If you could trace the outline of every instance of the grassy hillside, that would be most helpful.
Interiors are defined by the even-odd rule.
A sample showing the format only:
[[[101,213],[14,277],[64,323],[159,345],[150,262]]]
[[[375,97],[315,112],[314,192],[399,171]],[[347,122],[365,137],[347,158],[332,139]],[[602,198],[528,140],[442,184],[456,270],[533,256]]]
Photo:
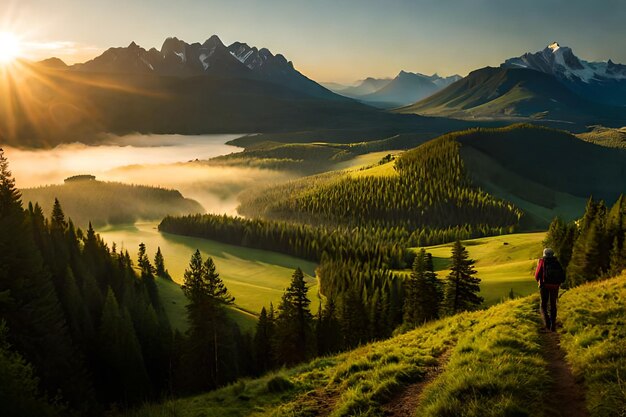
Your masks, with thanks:
[[[271,301],[277,306],[284,290],[289,284],[291,276],[295,268],[300,267],[305,273],[311,285],[311,298],[318,292],[314,277],[316,265],[312,262],[275,252],[260,250],[225,244],[214,241],[159,232],[156,223],[138,223],[134,225],[110,226],[97,231],[110,246],[114,241],[120,247],[127,248],[133,257],[140,242],[146,243],[148,257],[153,260],[157,247],[161,248],[166,261],[165,265],[176,284],[168,285],[166,288],[176,303],[172,308],[170,316],[175,323],[181,322],[174,317],[185,314],[179,310],[184,306],[177,299],[181,296],[179,286],[183,281],[183,275],[195,250],[199,249],[204,257],[211,256],[215,262],[218,272],[230,291],[236,298],[235,303],[236,307],[245,311],[258,314],[263,306],[267,306]],[[312,307],[317,309],[318,303],[314,302]]]
[[[529,214],[526,225],[530,228],[543,228],[556,214],[572,220],[583,212],[585,200],[591,195],[605,200],[610,203],[614,202],[626,186],[626,153],[587,143],[566,132],[529,125],[516,125],[500,129],[475,129],[451,134],[461,145],[461,153],[470,175],[475,183],[494,195],[513,202]]]
[[[591,130],[587,132],[577,134],[577,137],[586,141],[600,145],[613,148],[626,148],[626,127],[616,128],[610,128],[602,126],[592,126]]]
[[[408,415],[435,416],[552,416],[559,409],[566,413],[585,407],[592,417],[617,416],[626,412],[626,394],[622,379],[626,371],[624,348],[626,304],[626,276],[607,281],[583,286],[566,292],[561,299],[561,316],[564,321],[560,335],[541,333],[536,295],[501,304],[484,311],[463,314],[437,321],[386,341],[370,344],[347,353],[318,359],[313,362],[267,375],[258,379],[246,379],[212,393],[147,406],[125,415],[129,417],[158,416],[312,416],[319,415],[342,416],[381,416],[400,407]]]
[[[516,297],[530,295],[536,291],[536,284],[533,276],[537,260],[541,256],[542,242],[545,237],[545,233],[541,233],[525,233],[475,239],[463,242],[467,249],[471,258],[477,260],[476,265],[477,275],[481,280],[481,294],[485,299],[485,305],[491,305],[508,298],[511,290]],[[452,244],[441,245],[428,247],[425,249],[432,254],[436,271],[441,279],[447,277]]]
[[[52,185],[21,190],[24,202],[37,202],[47,214],[51,212],[55,197],[59,199],[66,216],[72,219],[78,226],[85,227],[90,221],[96,226],[111,224],[133,223],[139,220],[155,220],[160,219],[169,214],[182,214],[204,213],[204,208],[194,200],[184,198],[178,191],[155,187],[89,180],[68,181],[62,185]]]

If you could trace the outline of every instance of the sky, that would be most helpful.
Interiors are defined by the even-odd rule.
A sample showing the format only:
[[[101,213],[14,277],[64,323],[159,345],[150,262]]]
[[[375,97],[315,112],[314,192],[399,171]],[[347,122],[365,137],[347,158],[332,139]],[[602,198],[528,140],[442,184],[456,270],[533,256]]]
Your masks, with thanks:
[[[0,31],[11,31],[21,38],[24,56],[34,60],[56,55],[69,63],[80,62],[92,58],[111,46],[125,46],[134,41],[145,48],[160,47],[167,36],[175,36],[188,42],[202,42],[216,33],[226,45],[238,40],[285,55],[304,74],[318,81],[349,83],[368,77],[393,77],[401,70],[441,75],[466,74],[472,70],[489,65],[497,66],[506,58],[540,50],[553,41],[572,48],[581,59],[626,62],[626,0],[379,0],[123,0],[0,0]]]

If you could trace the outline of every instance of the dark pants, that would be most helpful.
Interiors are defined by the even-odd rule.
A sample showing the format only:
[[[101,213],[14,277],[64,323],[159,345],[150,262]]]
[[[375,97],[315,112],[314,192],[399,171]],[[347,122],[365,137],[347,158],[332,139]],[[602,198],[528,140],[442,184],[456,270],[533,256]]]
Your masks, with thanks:
[[[558,294],[559,288],[550,288],[540,287],[541,303],[541,311],[543,318],[546,327],[552,330],[556,329],[557,306]],[[548,315],[548,304],[550,304],[550,309]]]

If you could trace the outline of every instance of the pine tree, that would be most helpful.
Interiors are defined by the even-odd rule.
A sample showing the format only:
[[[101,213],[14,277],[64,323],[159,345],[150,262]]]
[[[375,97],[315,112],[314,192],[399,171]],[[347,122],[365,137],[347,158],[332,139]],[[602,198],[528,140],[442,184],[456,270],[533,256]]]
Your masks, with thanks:
[[[170,280],[171,280],[171,277],[168,271],[166,270],[164,262],[164,258],[161,251],[160,247],[158,247],[155,255],[154,262],[155,272],[156,276]]]
[[[21,206],[21,196],[9,169],[8,161],[0,148],[0,296],[9,302],[0,303],[0,317],[5,319],[10,332],[9,336],[13,345],[35,368],[42,381],[42,388],[51,392],[61,392],[63,399],[73,406],[85,410],[93,404],[93,394],[81,357],[72,343],[72,339],[67,327],[67,322],[50,275],[33,238],[34,230]]]
[[[410,328],[414,327],[427,321],[439,317],[439,303],[441,302],[439,289],[439,285],[436,275],[432,269],[432,261],[424,249],[421,249],[415,258],[411,275],[406,284],[406,288],[404,302],[404,323]]]
[[[146,246],[143,242],[139,244],[138,259],[138,264],[141,274],[142,279],[153,279],[154,277],[155,269],[152,265],[146,253]]]
[[[341,349],[341,330],[339,320],[337,316],[337,307],[333,297],[330,297],[322,309],[321,305],[318,311],[318,318],[316,322],[316,334],[318,355],[325,355],[337,352]]]
[[[0,320],[0,402],[2,406],[2,415],[7,416],[36,416],[41,417],[62,415],[60,410],[49,404],[39,390],[39,381],[33,368],[19,353],[13,351],[7,340],[7,330],[5,322]]]
[[[105,300],[98,337],[102,360],[99,381],[102,385],[101,389],[105,392],[107,401],[115,401],[121,399],[130,404],[147,398],[150,386],[140,346],[128,312],[119,305],[113,292],[109,287]]]
[[[602,250],[603,244],[603,220],[599,217],[592,218],[586,215],[587,219],[585,229],[581,229],[580,233],[574,245],[571,261],[568,266],[567,273],[568,285],[575,286],[598,278],[602,272],[602,259],[603,254]],[[597,210],[594,211],[597,216]],[[608,259],[608,253],[606,255]]]
[[[222,375],[222,367],[226,371],[236,365],[232,363],[233,358],[229,354],[229,349],[224,347],[232,342],[233,333],[229,328],[230,323],[226,316],[225,306],[235,303],[234,299],[227,289],[216,270],[213,260],[209,256],[204,263],[198,249],[191,257],[189,267],[184,274],[183,292],[189,300],[187,307],[187,314],[189,325],[188,336],[189,350],[188,354],[191,390],[209,389],[214,388],[228,381],[226,372]]]
[[[477,310],[483,301],[482,297],[477,294],[480,292],[480,279],[474,276],[476,273],[474,266],[475,261],[469,258],[468,252],[462,245],[459,239],[454,244],[452,251],[450,273],[447,278],[443,306],[445,310],[448,314],[455,314],[464,311]]]
[[[274,367],[272,341],[274,333],[274,325],[268,317],[265,307],[263,307],[260,314],[259,319],[256,326],[256,330],[254,338],[254,347],[256,370],[258,374],[262,374]]]
[[[60,204],[59,199],[55,198],[52,212],[51,217],[51,224],[53,228],[57,228],[63,230],[68,226],[65,220],[65,216]]]
[[[293,274],[291,283],[284,293],[278,311],[276,330],[276,350],[277,358],[281,363],[288,364],[293,364],[301,362],[309,358],[314,351],[312,332],[312,315],[309,307],[310,301],[307,297],[308,288],[305,283],[303,271],[298,267]]]

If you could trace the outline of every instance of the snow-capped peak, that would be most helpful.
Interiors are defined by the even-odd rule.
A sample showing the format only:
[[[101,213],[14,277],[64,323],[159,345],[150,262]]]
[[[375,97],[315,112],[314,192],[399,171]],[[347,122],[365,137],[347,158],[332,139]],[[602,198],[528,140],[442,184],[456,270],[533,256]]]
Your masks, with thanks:
[[[548,49],[552,50],[553,53],[560,49],[560,45],[556,41],[548,45]]]
[[[572,81],[580,81],[586,83],[611,79],[621,79],[626,78],[626,71],[620,66],[619,68],[611,63],[603,62],[589,62],[579,59],[573,52],[571,48],[559,45],[557,42],[553,42],[543,50],[536,53],[527,53],[519,57],[508,59],[501,66],[511,68],[524,68],[531,69],[554,75],[562,79],[566,79]]]

